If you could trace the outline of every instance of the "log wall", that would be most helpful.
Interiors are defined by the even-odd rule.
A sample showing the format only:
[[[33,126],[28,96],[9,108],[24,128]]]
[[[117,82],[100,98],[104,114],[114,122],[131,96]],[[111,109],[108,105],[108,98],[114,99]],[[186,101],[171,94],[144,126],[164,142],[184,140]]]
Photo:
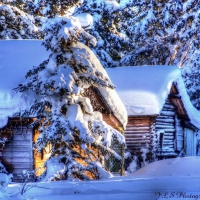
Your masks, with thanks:
[[[152,138],[151,127],[153,122],[154,124],[155,119],[154,117],[142,116],[135,116],[133,117],[129,117],[128,119],[128,123],[125,132],[126,145],[128,149],[132,154],[133,155],[137,155],[142,153],[141,150],[141,148],[147,148],[149,151],[151,148]]]
[[[164,131],[164,133],[163,144],[161,148],[161,140],[159,143],[157,155],[158,156],[170,157],[177,156],[176,149],[176,144],[175,125],[175,117],[176,109],[174,105],[167,99],[160,114],[156,119],[156,127],[155,125],[156,132],[160,131]]]
[[[13,173],[13,182],[19,182],[21,181],[19,176],[17,174],[21,174],[23,170],[27,170],[29,171],[34,169],[33,164],[33,159],[32,138],[32,130],[24,127],[18,127],[20,128],[16,128],[12,129],[12,134],[11,141],[7,144],[5,146],[2,152],[1,160],[6,169],[9,173]]]

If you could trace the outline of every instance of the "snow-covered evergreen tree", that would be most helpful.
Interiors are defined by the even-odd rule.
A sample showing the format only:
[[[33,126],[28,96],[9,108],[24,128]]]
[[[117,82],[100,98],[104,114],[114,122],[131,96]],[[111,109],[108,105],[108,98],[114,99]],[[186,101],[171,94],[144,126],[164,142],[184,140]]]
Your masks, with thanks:
[[[101,1],[97,0],[88,0],[83,2],[82,6],[76,11],[74,15],[78,16],[82,13],[89,13],[93,17],[93,21],[94,29],[88,30],[91,34],[97,38],[97,44],[93,50],[100,60],[104,67],[115,67],[119,65],[119,61],[130,51],[133,43],[129,42],[129,38],[125,32],[126,28],[126,24],[130,17],[133,17],[134,13],[130,3],[124,2],[119,3],[118,1],[114,0],[105,0]]]
[[[200,4],[197,0],[176,1],[170,0],[163,1],[155,0],[141,1],[137,0],[139,1],[134,1],[133,5],[135,9],[137,14],[132,20],[131,25],[128,27],[127,31],[131,37],[134,45],[131,55],[127,56],[127,58],[122,61],[122,64],[132,65],[153,64],[165,64],[176,65],[182,67],[187,59],[193,43],[196,38],[197,32],[198,30],[199,16],[198,12]]]
[[[50,18],[56,17],[54,16],[59,15],[64,16],[69,10],[69,8],[71,8],[81,3],[83,1],[81,0],[46,0],[42,0],[34,1],[36,0],[26,1],[26,10],[29,10],[29,12],[33,13],[36,15],[41,15]]]
[[[90,49],[85,45],[77,41],[81,36],[87,40],[93,45],[97,44],[95,38],[90,35],[82,29],[78,20],[73,17],[61,17],[57,16],[47,21],[45,31],[46,32],[43,44],[50,53],[50,57],[38,66],[28,72],[26,76],[28,78],[26,82],[20,85],[16,90],[22,92],[27,90],[31,90],[41,98],[33,104],[29,112],[37,118],[31,126],[39,125],[40,136],[37,140],[35,146],[40,153],[48,144],[52,144],[51,156],[47,162],[47,173],[52,164],[59,163],[63,166],[62,174],[62,178],[76,177],[83,180],[88,178],[93,179],[98,179],[109,175],[100,162],[101,156],[106,157],[113,156],[120,160],[120,156],[110,148],[111,142],[114,135],[122,145],[124,142],[124,137],[117,131],[103,121],[100,113],[94,112],[89,99],[83,96],[84,89],[90,86],[99,87],[105,87],[112,90],[114,87],[107,76],[98,60]]]
[[[34,17],[25,13],[16,7],[9,5],[0,4],[0,39],[41,39],[42,37],[41,31],[39,30],[35,24],[35,20]]]

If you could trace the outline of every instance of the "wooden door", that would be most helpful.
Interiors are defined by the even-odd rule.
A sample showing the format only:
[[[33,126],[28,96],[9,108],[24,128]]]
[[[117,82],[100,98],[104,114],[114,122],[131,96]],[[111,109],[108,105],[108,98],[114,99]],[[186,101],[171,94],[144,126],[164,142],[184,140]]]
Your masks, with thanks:
[[[196,135],[194,131],[190,129],[186,128],[184,130],[184,148],[186,156],[196,156]]]

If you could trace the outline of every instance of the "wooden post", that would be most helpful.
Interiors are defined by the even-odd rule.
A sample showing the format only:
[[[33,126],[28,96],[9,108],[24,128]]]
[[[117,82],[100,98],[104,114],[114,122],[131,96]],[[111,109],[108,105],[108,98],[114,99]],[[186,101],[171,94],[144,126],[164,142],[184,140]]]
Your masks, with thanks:
[[[124,171],[125,173],[124,168],[124,158],[125,146],[123,143],[121,146],[121,158],[122,156],[121,165],[121,170],[120,175],[123,176],[124,176]]]

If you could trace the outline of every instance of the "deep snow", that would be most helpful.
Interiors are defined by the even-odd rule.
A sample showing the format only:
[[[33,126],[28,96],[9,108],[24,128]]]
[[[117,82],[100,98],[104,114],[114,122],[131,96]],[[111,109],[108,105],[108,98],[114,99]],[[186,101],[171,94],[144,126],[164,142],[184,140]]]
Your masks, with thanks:
[[[79,200],[83,199],[110,200],[120,199],[129,200],[146,200],[169,199],[182,199],[187,200],[196,199],[200,199],[200,172],[199,168],[200,164],[200,157],[186,157],[180,158],[168,159],[151,163],[137,171],[136,172],[123,177],[115,177],[98,181],[77,181],[77,180],[53,182],[45,182],[39,183],[24,195],[24,199],[29,200],[59,200],[68,199]],[[19,193],[19,184],[15,184],[13,183],[8,186],[4,195],[1,199],[10,200],[17,200],[22,199]]]

